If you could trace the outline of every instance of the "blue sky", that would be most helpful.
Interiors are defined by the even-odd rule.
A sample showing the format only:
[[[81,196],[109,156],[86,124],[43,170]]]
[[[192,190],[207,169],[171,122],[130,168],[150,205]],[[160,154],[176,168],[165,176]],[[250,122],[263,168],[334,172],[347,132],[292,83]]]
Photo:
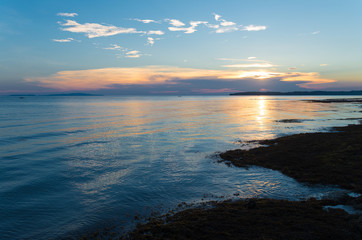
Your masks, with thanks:
[[[362,89],[362,0],[332,1],[276,1],[270,0],[258,1],[135,1],[105,1],[13,0],[1,0],[0,8],[0,94],[68,92],[87,92],[107,94],[206,94],[215,93],[224,94],[237,91],[257,91],[332,90],[351,90]]]

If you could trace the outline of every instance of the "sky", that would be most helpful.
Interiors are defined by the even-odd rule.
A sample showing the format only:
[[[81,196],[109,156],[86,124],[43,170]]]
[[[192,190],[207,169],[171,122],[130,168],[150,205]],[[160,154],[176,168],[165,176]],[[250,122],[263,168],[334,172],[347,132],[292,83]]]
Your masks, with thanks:
[[[362,90],[362,0],[320,0],[233,0],[219,1],[113,0],[92,1],[78,0],[0,0],[0,94],[37,94],[79,92],[118,95],[176,95],[199,94],[227,94],[231,92],[254,91]]]

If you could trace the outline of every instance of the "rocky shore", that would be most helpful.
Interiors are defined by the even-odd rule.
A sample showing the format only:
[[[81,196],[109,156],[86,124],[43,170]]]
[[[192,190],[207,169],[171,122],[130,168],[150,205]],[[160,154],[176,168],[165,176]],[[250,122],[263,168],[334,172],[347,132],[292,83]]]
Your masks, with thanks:
[[[260,143],[268,146],[247,150],[232,150],[220,154],[221,160],[239,167],[245,167],[251,165],[255,165],[276,170],[301,182],[315,184],[322,184],[337,185],[340,187],[358,192],[362,192],[362,125],[352,125],[345,127],[335,127],[331,132],[313,133],[305,133],[282,137],[276,139],[261,141]]]
[[[251,199],[232,202],[224,202],[216,204],[213,208],[194,208],[185,210],[165,218],[154,218],[147,223],[138,225],[134,231],[125,236],[120,239],[243,239],[247,240],[254,239],[272,239],[279,240],[283,239],[287,240],[294,239],[302,240],[311,239],[323,239],[327,240],[334,239],[361,239],[361,217],[357,215],[350,215],[339,209],[331,209],[327,211],[324,209],[324,205],[335,204],[333,201],[312,199],[305,201],[294,201],[263,199]]]

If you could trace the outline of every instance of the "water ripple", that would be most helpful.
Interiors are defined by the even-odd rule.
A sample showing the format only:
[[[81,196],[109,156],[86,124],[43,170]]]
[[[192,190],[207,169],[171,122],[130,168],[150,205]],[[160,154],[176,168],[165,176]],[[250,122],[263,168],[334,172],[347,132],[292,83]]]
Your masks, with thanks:
[[[104,222],[120,223],[126,228],[134,224],[133,216],[150,214],[151,209],[171,209],[181,202],[190,202],[210,199],[261,197],[284,199],[301,199],[312,196],[319,197],[337,190],[332,186],[309,186],[301,184],[275,171],[258,167],[242,168],[230,167],[218,162],[215,152],[242,147],[249,148],[258,145],[247,141],[268,139],[283,135],[320,130],[327,131],[330,126],[341,126],[358,121],[361,116],[359,106],[347,104],[322,104],[299,101],[297,97],[179,97],[110,97],[84,98],[28,97],[26,102],[9,97],[2,97],[4,104],[0,105],[0,209],[0,239],[46,239],[78,237],[85,231],[103,226]],[[291,123],[286,119],[301,119],[296,123]]]

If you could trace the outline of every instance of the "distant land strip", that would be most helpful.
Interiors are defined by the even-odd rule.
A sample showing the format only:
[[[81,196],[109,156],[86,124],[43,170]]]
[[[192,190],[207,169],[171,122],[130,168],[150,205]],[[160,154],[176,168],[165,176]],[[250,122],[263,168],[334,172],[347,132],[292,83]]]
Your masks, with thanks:
[[[322,96],[341,95],[362,95],[362,90],[354,90],[352,91],[304,91],[284,92],[244,92],[230,93],[230,95],[234,95],[251,96],[251,95],[256,96],[277,96],[275,95],[282,96]]]
[[[43,95],[27,94],[18,94],[8,95],[11,96],[20,96],[18,97],[23,96],[102,96],[104,95],[96,94],[80,93],[62,93],[58,94],[49,94]]]

